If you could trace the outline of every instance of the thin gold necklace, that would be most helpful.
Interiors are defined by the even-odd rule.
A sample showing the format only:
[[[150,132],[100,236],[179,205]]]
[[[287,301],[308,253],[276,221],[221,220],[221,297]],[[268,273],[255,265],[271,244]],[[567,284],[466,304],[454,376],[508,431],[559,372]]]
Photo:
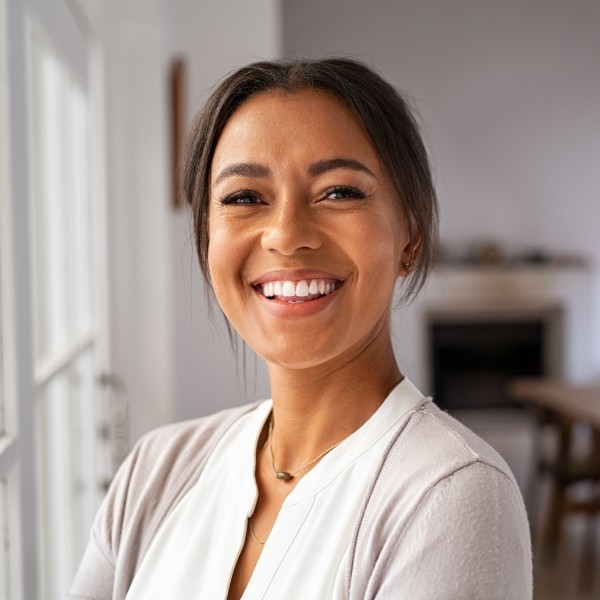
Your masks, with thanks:
[[[260,541],[262,540],[258,539],[253,530],[252,524],[251,517],[248,517],[249,529],[250,533],[252,537],[258,544],[263,545],[266,543],[266,539],[265,541]]]
[[[271,443],[272,439],[273,423],[272,415],[269,422],[268,441],[268,445],[271,457],[271,462],[273,470],[275,473],[278,480],[289,481],[294,478],[297,474],[316,462],[341,444],[348,436],[347,436],[332,446],[304,465],[292,472],[282,471],[278,471],[275,466],[275,458]]]

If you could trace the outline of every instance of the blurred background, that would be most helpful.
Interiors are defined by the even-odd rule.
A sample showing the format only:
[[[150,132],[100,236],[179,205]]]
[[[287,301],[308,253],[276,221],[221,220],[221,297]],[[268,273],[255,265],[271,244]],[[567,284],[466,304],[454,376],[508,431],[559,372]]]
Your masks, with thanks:
[[[536,545],[536,600],[600,598],[599,488],[600,372],[600,4],[595,0],[552,2],[545,0],[379,0],[367,3],[356,0],[257,0],[253,2],[179,0],[0,0],[0,599],[56,599],[67,590],[86,542],[91,521],[113,472],[134,442],[145,432],[166,422],[203,415],[269,394],[265,369],[248,350],[233,354],[217,307],[210,313],[191,241],[188,211],[179,204],[173,181],[185,129],[214,84],[230,71],[256,59],[344,54],[363,59],[407,95],[418,113],[431,154],[441,206],[441,251],[429,285],[415,302],[394,312],[394,343],[402,370],[426,393],[481,434],[506,457],[525,495]]]

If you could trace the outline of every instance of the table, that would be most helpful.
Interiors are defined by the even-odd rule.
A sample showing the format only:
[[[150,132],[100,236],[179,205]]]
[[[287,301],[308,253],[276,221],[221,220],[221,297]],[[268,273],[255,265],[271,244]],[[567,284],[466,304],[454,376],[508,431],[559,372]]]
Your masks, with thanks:
[[[550,410],[559,415],[575,421],[586,421],[596,429],[600,431],[600,385],[575,385],[561,380],[547,379],[524,379],[515,379],[509,384],[508,393],[513,398],[527,404]]]

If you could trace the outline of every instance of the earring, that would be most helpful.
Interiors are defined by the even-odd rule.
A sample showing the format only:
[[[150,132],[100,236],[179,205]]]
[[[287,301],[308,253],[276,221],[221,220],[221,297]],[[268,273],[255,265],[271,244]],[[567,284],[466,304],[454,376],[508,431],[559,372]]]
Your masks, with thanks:
[[[413,268],[413,267],[410,262],[406,262],[402,264],[403,269],[407,272],[410,272]]]

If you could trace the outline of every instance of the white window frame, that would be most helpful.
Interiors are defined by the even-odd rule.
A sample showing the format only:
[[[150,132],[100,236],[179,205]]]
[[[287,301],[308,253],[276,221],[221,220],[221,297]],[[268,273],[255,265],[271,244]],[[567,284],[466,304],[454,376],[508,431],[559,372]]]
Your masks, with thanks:
[[[50,364],[36,370],[33,337],[32,227],[30,165],[32,142],[30,135],[31,97],[29,66],[30,62],[29,48],[30,24],[36,20],[38,6],[16,0],[0,0],[0,328],[0,361],[0,402],[4,417],[0,419],[0,562],[0,595],[0,599],[21,600],[36,600],[47,596],[45,581],[41,580],[39,552],[41,532],[36,517],[35,395],[37,386],[52,369]],[[105,243],[106,219],[104,204],[103,124],[102,55],[100,49],[91,42],[90,68],[94,71],[91,100],[94,104],[92,122],[95,160],[91,178],[103,184],[94,188],[94,221],[97,225],[101,248],[97,248],[100,277],[106,281]],[[62,45],[61,31],[51,28],[63,21],[50,20],[51,33],[71,55],[77,35]],[[95,319],[101,331],[107,331],[107,306],[104,302],[99,305]],[[59,15],[68,10],[60,0],[51,2]],[[104,353],[96,367],[106,362],[108,343],[103,341]],[[48,16],[41,10],[42,21]]]
[[[2,372],[0,393],[3,413],[3,429],[0,433],[0,481],[2,485],[2,513],[0,517],[0,532],[3,550],[0,555],[5,571],[0,592],[13,600],[36,597],[35,522],[30,518],[34,495],[33,456],[24,441],[32,437],[30,416],[32,395],[29,303],[28,236],[27,227],[24,235],[13,235],[14,231],[23,232],[22,226],[28,222],[28,203],[17,201],[28,191],[26,174],[17,170],[15,164],[26,164],[26,148],[15,141],[26,136],[26,110],[24,104],[24,54],[21,36],[17,35],[10,41],[11,60],[9,61],[9,33],[14,34],[8,23],[18,22],[22,12],[16,10],[4,0],[0,0],[0,292],[1,349]],[[21,74],[20,85],[14,83],[15,72]]]
[[[41,241],[42,254],[31,244],[31,264],[33,268],[34,342],[33,356],[35,393],[33,403],[35,460],[37,469],[37,516],[38,580],[45,583],[37,592],[40,600],[58,597],[67,590],[87,540],[89,527],[102,496],[99,480],[110,478],[111,471],[107,456],[107,442],[95,437],[101,423],[107,418],[108,406],[102,403],[93,375],[102,373],[106,365],[105,306],[89,298],[89,319],[74,330],[66,315],[73,315],[73,309],[64,310],[75,297],[76,268],[69,257],[87,253],[81,248],[75,253],[68,251],[69,243],[75,244],[78,230],[73,194],[78,188],[85,208],[80,216],[91,225],[89,243],[104,239],[102,197],[92,195],[94,175],[90,170],[94,161],[93,132],[88,129],[93,122],[92,92],[87,87],[92,76],[77,77],[68,53],[64,53],[43,26],[30,16],[27,31],[30,71],[29,108],[30,122],[30,236],[33,242]],[[87,267],[84,271],[96,285],[93,294],[96,300],[104,298],[102,249],[89,245]],[[72,155],[74,138],[69,137],[77,131],[82,135],[82,151],[91,160],[81,165],[81,172],[88,171],[88,176],[77,185],[71,177],[79,172]],[[88,365],[87,386],[89,403],[73,403],[78,397],[76,390],[82,360]],[[51,324],[58,317],[55,344],[43,348],[38,345],[41,328]],[[55,273],[49,283],[60,285],[46,297],[38,279],[40,273]],[[82,111],[84,129],[74,128],[72,103],[77,99]],[[45,113],[52,104],[38,104],[50,89],[54,104],[53,114]],[[55,312],[40,316],[38,309],[46,304]],[[62,390],[57,396],[50,392],[58,384]],[[35,213],[45,205],[41,222]],[[52,294],[61,290],[68,290],[61,298]],[[65,140],[59,149],[57,140]],[[44,63],[49,70],[40,70]],[[55,261],[46,262],[53,255]]]

